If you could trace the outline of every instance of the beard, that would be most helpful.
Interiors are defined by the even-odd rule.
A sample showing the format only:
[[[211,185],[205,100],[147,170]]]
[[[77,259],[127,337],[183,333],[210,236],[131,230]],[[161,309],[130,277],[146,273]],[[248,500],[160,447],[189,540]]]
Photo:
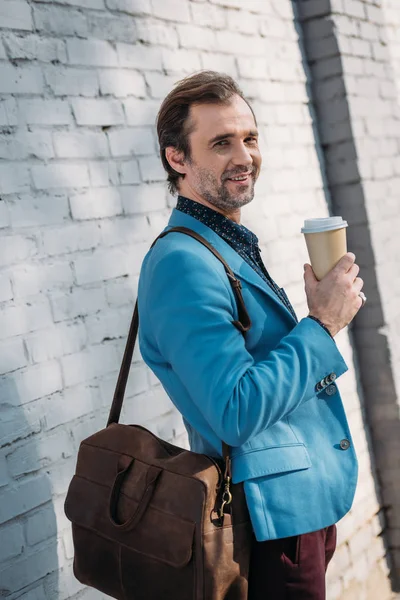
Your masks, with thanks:
[[[240,189],[239,185],[236,192],[229,190],[229,183],[227,178],[221,182],[215,177],[213,173],[208,170],[197,167],[196,179],[197,189],[201,196],[211,204],[223,211],[239,209],[252,201],[254,197],[254,189],[255,183],[254,168],[252,168],[249,184]],[[237,177],[244,173],[248,173],[249,169],[246,169],[231,175],[231,177]]]

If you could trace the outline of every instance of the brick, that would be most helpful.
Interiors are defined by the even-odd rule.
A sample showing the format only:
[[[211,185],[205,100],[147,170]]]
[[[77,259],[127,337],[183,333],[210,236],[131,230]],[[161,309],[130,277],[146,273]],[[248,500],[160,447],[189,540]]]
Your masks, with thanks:
[[[36,330],[47,325],[51,322],[51,316],[49,308],[46,302],[39,302],[33,305],[4,307],[0,313],[0,339],[4,339],[16,335]]]
[[[124,12],[135,16],[150,15],[152,11],[150,0],[106,0],[106,4],[108,9],[116,11]]]
[[[206,50],[213,50],[217,49],[216,33],[211,29],[205,29],[205,28],[192,25],[181,25],[177,27],[180,44],[182,48],[192,48]]]
[[[33,7],[33,13],[36,30],[45,34],[65,36],[88,36],[88,31],[87,21],[84,14],[77,10],[56,6],[37,5]]]
[[[50,298],[55,323],[56,322],[72,319],[96,312],[105,308],[106,302],[103,288],[91,288],[89,289],[74,289],[68,294],[53,293]]]
[[[171,90],[176,85],[177,81],[177,75],[163,75],[159,73],[154,73],[146,72],[145,77],[150,90],[151,98],[159,99],[163,99]]]
[[[348,61],[353,60],[352,58],[346,58],[343,65],[341,58],[338,56],[334,56],[321,59],[317,62],[315,64],[313,68],[313,76],[316,80],[323,81],[331,78],[336,77],[342,74],[344,69],[344,65],[347,65]],[[363,73],[362,62],[360,59],[353,59],[355,60],[359,60],[361,64],[361,69],[358,73]]]
[[[155,22],[145,19],[136,20],[137,39],[142,44],[148,44],[151,46],[164,46],[177,48],[179,43],[178,36],[175,28],[172,24],[163,22]]]
[[[23,411],[18,407],[6,407],[3,403],[2,410],[2,418],[0,422],[0,441],[2,446],[10,445],[14,442],[29,438],[34,434],[38,434],[41,430],[41,421],[43,414],[43,400],[37,400],[25,405]]]
[[[6,460],[5,458],[4,451],[0,456],[0,488],[3,487],[9,483],[10,479],[10,477],[8,473]],[[0,557],[1,555],[1,548],[0,550]],[[1,557],[0,560],[1,562]]]
[[[190,7],[192,14],[192,21],[203,27],[209,27],[217,29],[223,29],[226,27],[227,19],[227,15],[226,11],[218,6],[214,6],[206,4],[196,4],[192,3]]]
[[[25,99],[20,99],[18,102],[19,116],[20,121],[29,125],[70,125],[72,122],[72,117],[69,103],[63,100]]]
[[[267,19],[259,18],[259,29],[260,35],[269,39],[282,39],[286,40],[288,36],[288,24],[280,19],[270,15]]]
[[[21,337],[16,339],[8,340],[0,342],[0,372],[3,374],[19,369],[27,365],[27,358],[25,354],[24,345]]]
[[[168,72],[186,73],[191,74],[192,72],[201,70],[201,63],[199,54],[191,50],[184,49],[180,48],[181,49],[162,49],[162,60],[163,68]]]
[[[92,40],[67,39],[67,51],[70,63],[76,65],[88,66],[111,67],[118,66],[118,59],[116,51],[111,43],[107,41],[90,39]]]
[[[141,176],[142,181],[147,183],[151,182],[164,181],[166,180],[166,173],[162,165],[160,158],[156,156],[151,156],[147,157],[143,157],[139,158],[139,165]]]
[[[239,33],[226,30],[216,31],[216,50],[222,52],[231,53],[234,47],[238,53],[247,56],[264,56],[265,52],[265,41],[260,38],[253,36],[250,38],[247,36]]]
[[[308,42],[307,47],[308,59],[312,61],[316,61],[321,59],[325,59],[331,57],[338,56],[340,53],[337,40],[334,36],[329,36],[331,37],[326,38],[311,40]],[[360,40],[351,40],[354,41],[362,41]]]
[[[137,295],[137,279],[129,277],[125,278],[117,279],[106,282],[106,293],[108,305],[113,308],[123,306],[128,304],[131,307]]]
[[[124,108],[128,125],[135,126],[141,126],[150,125],[155,126],[157,112],[159,107],[159,103],[149,99],[143,100],[139,100],[135,98],[130,98],[124,101]]]
[[[82,164],[76,164],[70,163],[68,164],[57,164],[34,166],[32,168],[32,174],[34,185],[37,190],[46,189],[77,187],[89,187],[89,179],[88,170],[86,166]]]
[[[69,424],[75,420],[98,410],[97,389],[84,384],[78,385],[65,390],[61,396],[52,396],[49,401],[46,410],[45,420],[47,429],[50,430],[61,425]],[[67,487],[63,481],[59,481],[63,488]],[[72,469],[67,467],[68,476]],[[62,493],[65,489],[60,489],[58,493]]]
[[[216,70],[220,72],[225,72],[237,79],[238,73],[236,66],[236,60],[234,56],[224,55],[226,54],[219,54],[214,52],[212,53],[204,53],[200,56],[202,64],[202,68],[208,70]]]
[[[0,99],[0,126],[13,126],[18,124],[18,119],[16,99],[12,98],[5,99]]]
[[[46,596],[45,597],[45,592],[42,584],[38,586],[35,586],[35,588],[31,589],[26,593],[18,597],[18,600],[43,600]]]
[[[0,240],[0,267],[14,264],[34,256],[37,252],[37,247],[35,237],[27,237],[14,235],[16,236],[3,236]]]
[[[17,200],[7,200],[7,204],[10,216],[12,227],[32,227],[44,225],[60,224],[69,218],[69,209],[67,197],[56,195],[51,197],[36,195],[33,200],[31,195],[27,196],[19,196]]]
[[[148,128],[127,128],[108,131],[108,135],[110,146],[112,156],[121,157],[134,155],[140,155],[153,154],[155,150],[155,146],[153,136],[151,130]]]
[[[29,585],[32,581],[35,582],[59,568],[56,544],[35,550],[33,554],[26,556],[22,559],[12,561],[9,566],[3,569],[0,574],[3,588],[14,591],[18,591]]]
[[[104,0],[57,0],[57,4],[61,4],[67,6],[74,6],[84,8],[94,9],[98,9],[103,10],[105,7]],[[52,4],[55,0],[42,0],[40,1]]]
[[[367,20],[372,23],[375,23],[379,25],[383,23],[383,14],[382,7],[380,6],[371,5],[367,4],[365,8],[366,8]]]
[[[49,476],[52,483],[53,492],[55,496],[65,496],[75,471],[75,460],[69,460],[48,469]],[[59,530],[66,529],[70,530],[70,524],[64,514],[63,519],[59,518],[56,512],[56,517]],[[61,414],[64,414],[65,424],[72,420],[68,418],[68,410],[64,403],[62,410],[60,406]],[[72,388],[67,391],[76,392],[77,388]],[[50,399],[55,401],[55,395]],[[50,407],[48,411],[52,411]],[[47,419],[47,413],[46,415],[46,421]]]
[[[151,70],[162,71],[162,66],[161,51],[158,47],[146,46],[139,44],[133,45],[129,44],[120,43],[116,44],[118,56],[120,66],[135,69],[142,69],[144,64],[146,67],[146,71],[153,71]]]
[[[129,258],[124,250],[118,249],[106,251],[99,250],[94,252],[92,256],[79,258],[74,261],[74,265],[77,281],[79,285],[110,279],[128,274],[131,270]]]
[[[88,334],[88,340],[90,344],[97,344],[107,340],[126,337],[129,330],[129,324],[132,317],[132,308],[127,309],[122,309],[118,311],[110,310],[100,312],[95,315],[90,316],[85,319],[85,323]]]
[[[259,16],[248,12],[238,11],[227,11],[227,29],[230,31],[234,31],[251,34],[253,35],[258,28]]]
[[[350,40],[351,53],[357,57],[361,57],[370,58],[372,55],[372,51],[371,42],[355,38]]]
[[[13,282],[13,287],[16,297],[22,297],[36,295],[56,288],[66,289],[73,285],[73,276],[69,262],[63,262],[59,261],[48,264],[25,264],[14,268],[12,276]]]
[[[166,208],[166,189],[164,185],[156,184],[155,185],[129,186],[121,188],[121,196],[124,209],[127,214],[137,214],[161,210]]]
[[[78,321],[74,323],[61,323],[50,329],[45,330],[41,330],[26,337],[25,341],[28,353],[33,363],[38,363],[53,359],[65,355],[81,351],[85,347],[87,340],[85,329],[82,323]]]
[[[0,157],[9,160],[22,160],[30,158],[36,158],[44,160],[54,158],[54,151],[52,142],[51,133],[46,131],[27,131],[21,130],[14,134],[0,135]]]
[[[122,213],[122,206],[120,197],[118,191],[112,188],[101,188],[103,189],[90,190],[82,194],[70,196],[70,202],[72,217],[77,220],[104,218],[118,215]]]
[[[43,507],[40,511],[36,512],[28,517],[25,527],[26,537],[27,542],[29,545],[33,545],[51,538],[56,538],[57,534],[57,524],[52,505]]]
[[[188,4],[184,4],[178,0],[152,0],[153,15],[159,18],[165,20],[169,20],[179,22],[190,22],[190,13]]]
[[[91,185],[94,187],[106,187],[110,185],[118,185],[119,181],[118,176],[117,164],[113,161],[94,161],[89,163],[89,169]]]
[[[107,139],[104,133],[91,132],[69,131],[56,131],[53,135],[55,153],[58,158],[103,158],[109,155]]]
[[[135,22],[129,17],[112,15],[105,13],[88,13],[87,18],[90,36],[115,42],[119,42],[136,43],[137,37]]]
[[[0,273],[0,302],[3,302],[9,300],[13,298],[13,293],[11,285],[10,276],[5,273]]]
[[[2,542],[0,549],[0,563],[20,555],[24,547],[24,539],[22,527],[20,523],[14,523],[12,524],[0,527],[0,535]]]
[[[122,124],[124,123],[124,116],[121,103],[117,100],[96,98],[98,99],[76,99],[72,100],[72,107],[75,118],[78,125],[86,125],[91,126],[95,125],[102,126],[108,126]]]
[[[344,0],[344,12],[349,16],[355,17],[361,19],[366,19],[367,16],[366,11],[365,3],[360,0]]]
[[[121,98],[125,98],[128,96],[134,96],[144,98],[146,97],[146,88],[144,76],[140,73],[129,70],[108,69],[99,71],[100,88],[102,95],[112,95]]]
[[[81,69],[62,67],[49,67],[44,70],[45,79],[47,84],[55,96],[64,96],[68,95],[75,96],[93,97],[97,95],[99,91],[99,84],[96,72],[90,69]]]
[[[86,351],[66,356],[61,358],[61,362],[65,386],[68,387],[99,377],[111,372],[118,370],[119,366],[118,358],[115,349],[112,345],[100,345],[91,347]]]
[[[25,192],[29,189],[30,183],[29,172],[26,165],[12,164],[13,163],[6,164],[2,163],[0,166],[0,194],[7,194]]]
[[[15,478],[25,474],[32,473],[71,456],[73,451],[70,437],[66,431],[61,431],[53,435],[41,438],[39,443],[35,440],[20,446],[8,454],[7,459],[8,467],[11,474]],[[33,541],[29,543],[37,543]]]
[[[383,62],[387,61],[389,57],[389,53],[388,49],[386,45],[381,43],[382,42],[373,42],[372,45],[372,56],[376,61],[380,61]]]
[[[0,388],[1,396],[7,399],[8,403],[17,406],[22,405],[51,394],[61,390],[63,386],[60,367],[57,361],[49,361],[40,365],[30,366],[22,370],[17,371],[0,379]]]
[[[131,161],[127,161],[120,164],[119,169],[119,180],[122,185],[131,184],[137,184],[141,182],[141,178],[137,161],[132,159]]]
[[[51,486],[47,475],[40,475],[28,480],[24,480],[20,483],[17,483],[11,488],[6,489],[5,492],[0,493],[0,523],[4,523],[45,503],[51,501]],[[2,579],[2,585],[6,582]]]
[[[46,63],[55,62],[59,62],[63,63],[67,62],[67,58],[65,42],[54,38],[43,38],[34,34],[21,37],[11,34],[4,37],[3,41],[9,58],[12,59],[20,59],[35,60]]]
[[[105,221],[101,222],[101,229],[102,243],[106,246],[135,245],[139,242],[148,241],[150,232],[148,220],[143,214],[139,216],[129,217],[125,216],[124,218]],[[106,282],[107,285],[112,282]]]
[[[3,29],[12,29],[30,31],[33,29],[33,24],[31,12],[31,8],[28,2],[17,0],[10,0],[5,3],[0,4],[0,22]]]

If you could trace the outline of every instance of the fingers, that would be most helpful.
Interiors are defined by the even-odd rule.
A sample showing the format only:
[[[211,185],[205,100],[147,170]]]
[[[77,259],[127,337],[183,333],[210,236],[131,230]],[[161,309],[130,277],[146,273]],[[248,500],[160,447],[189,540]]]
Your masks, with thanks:
[[[356,279],[360,270],[360,268],[357,264],[353,264],[353,265],[348,272],[348,274],[352,282],[354,282]]]
[[[354,280],[353,288],[357,293],[358,294],[362,289],[364,285],[364,282],[362,278],[358,277]]]
[[[335,271],[345,272],[346,273],[351,269],[354,264],[356,256],[352,252],[348,252],[341,258],[334,268]]]

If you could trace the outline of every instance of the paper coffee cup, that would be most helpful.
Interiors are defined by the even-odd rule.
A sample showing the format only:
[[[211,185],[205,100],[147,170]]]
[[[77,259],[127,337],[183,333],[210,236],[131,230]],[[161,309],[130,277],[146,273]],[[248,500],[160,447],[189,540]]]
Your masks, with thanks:
[[[346,230],[348,223],[338,216],[333,217],[308,219],[304,221],[304,227],[300,230],[305,236],[310,262],[317,279],[321,280],[338,262],[347,252],[347,247]]]

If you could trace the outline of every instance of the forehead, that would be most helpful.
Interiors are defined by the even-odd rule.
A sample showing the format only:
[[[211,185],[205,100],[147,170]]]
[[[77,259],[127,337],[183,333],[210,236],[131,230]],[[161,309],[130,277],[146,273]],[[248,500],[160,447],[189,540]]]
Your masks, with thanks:
[[[238,96],[233,96],[228,104],[195,104],[190,107],[190,117],[192,128],[191,138],[210,138],[217,134],[228,132],[235,133],[247,132],[251,129],[256,129],[254,118],[250,108],[244,100]]]

